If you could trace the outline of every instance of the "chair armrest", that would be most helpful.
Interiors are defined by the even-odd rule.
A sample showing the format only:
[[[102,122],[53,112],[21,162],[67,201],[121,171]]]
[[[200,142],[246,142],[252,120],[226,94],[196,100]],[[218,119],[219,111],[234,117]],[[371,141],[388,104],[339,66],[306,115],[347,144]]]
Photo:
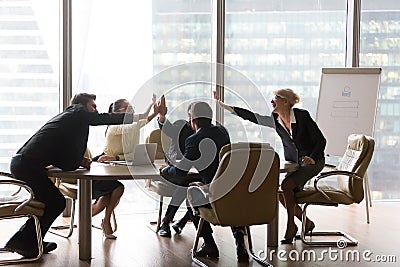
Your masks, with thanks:
[[[362,179],[360,180],[364,179],[356,174],[357,173],[347,171],[337,170],[332,170],[334,171],[321,172],[316,179],[317,180],[319,180],[330,176],[337,175],[344,175],[358,179]]]
[[[358,176],[356,173],[347,171],[335,170],[334,171],[322,172],[318,175],[314,181],[314,186],[315,190],[322,194],[327,200],[331,200],[331,198],[318,186],[318,182],[323,179],[331,176],[338,175],[344,175],[358,179],[363,179],[363,178]]]
[[[12,174],[3,172],[0,172],[0,176],[8,177],[9,178],[13,178]]]
[[[204,183],[200,182],[192,182],[188,185],[191,186],[204,187],[205,186]]]
[[[4,180],[8,180],[8,178],[12,178],[10,179],[15,180],[12,175],[11,173],[0,172],[0,176],[4,178],[1,178]],[[17,196],[21,190],[21,187],[19,187],[17,191],[12,194],[11,196]]]
[[[336,166],[332,164],[325,163],[325,167],[327,168],[336,169]]]
[[[204,186],[195,185],[191,185],[193,184],[197,184],[198,183],[203,184],[200,182],[194,182],[190,185],[187,191],[187,199],[194,215],[198,215],[200,214],[198,208],[200,206],[204,205],[209,202],[208,201],[208,192],[207,188],[203,185]]]
[[[333,165],[334,164],[329,164],[325,163],[324,168],[323,170],[328,171],[330,171],[337,170],[337,166]]]
[[[2,184],[15,185],[25,189],[29,194],[29,198],[25,200],[19,205],[16,207],[15,212],[17,212],[23,208],[25,206],[31,201],[34,199],[34,194],[32,190],[24,181],[18,180],[11,178],[2,178],[4,179],[0,179],[0,184]]]

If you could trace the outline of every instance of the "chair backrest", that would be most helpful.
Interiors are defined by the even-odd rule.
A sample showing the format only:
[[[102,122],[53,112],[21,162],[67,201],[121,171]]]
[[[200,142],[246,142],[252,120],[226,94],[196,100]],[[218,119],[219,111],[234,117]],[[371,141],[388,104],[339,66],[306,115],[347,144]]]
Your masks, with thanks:
[[[171,142],[171,139],[167,136],[159,129],[154,129],[147,137],[145,141],[147,143],[157,143],[157,146],[156,159],[164,159],[165,157],[165,152],[166,154],[169,150]]]
[[[219,156],[219,160],[221,160],[224,154],[229,151],[235,149],[239,149],[244,148],[248,149],[255,148],[261,148],[259,147],[270,149],[271,147],[269,143],[263,143],[245,142],[237,142],[239,143],[234,143],[228,144],[221,148],[221,150]]]
[[[276,215],[278,185],[279,173],[279,156],[269,145],[250,143],[245,144],[241,143],[228,145],[222,149],[221,158],[218,169],[209,188],[209,196],[211,204],[220,225],[243,226],[269,223]]]
[[[360,134],[351,134],[348,138],[348,145],[344,155],[336,169],[341,170],[355,172],[358,176],[363,177],[365,175],[373,154],[375,143],[373,138]],[[338,176],[338,185],[340,189],[350,194],[356,203],[361,202],[364,196],[363,184],[363,180],[341,176]]]

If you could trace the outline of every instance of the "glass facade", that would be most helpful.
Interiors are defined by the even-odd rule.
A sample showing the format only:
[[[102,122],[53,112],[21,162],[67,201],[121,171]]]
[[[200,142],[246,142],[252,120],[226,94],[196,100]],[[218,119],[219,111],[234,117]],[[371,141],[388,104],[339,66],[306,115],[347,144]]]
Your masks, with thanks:
[[[203,81],[213,80],[212,68],[192,62],[215,62],[216,12],[215,1],[195,0],[158,0],[137,2],[124,0],[73,1],[73,19],[73,94],[79,92],[96,93],[99,112],[106,112],[110,103],[122,97],[131,101],[137,112],[143,112],[150,102],[151,93],[166,93],[170,119],[185,118],[187,105],[193,99],[210,98],[213,86]],[[292,88],[301,95],[302,99],[298,107],[305,108],[315,117],[322,67],[346,67],[346,40],[351,37],[346,31],[347,25],[347,0],[313,0],[300,1],[290,0],[225,0],[225,63],[228,67],[224,74],[226,103],[245,107],[262,114],[270,113],[271,91],[285,87]],[[0,144],[0,170],[8,171],[10,158],[23,143],[47,120],[59,112],[59,1],[25,1],[7,0],[0,3]],[[374,199],[400,199],[400,171],[397,167],[399,159],[400,123],[400,75],[399,71],[400,59],[400,2],[396,0],[362,0],[361,5],[360,38],[360,67],[382,67],[382,74],[374,137],[377,142],[372,164],[369,170],[369,180]],[[272,143],[282,156],[281,144],[274,131],[256,126],[225,113],[224,124],[228,129],[234,142],[247,140]],[[95,155],[102,151],[105,127],[92,127],[89,142],[89,146]],[[143,130],[142,138],[157,125],[154,121]]]
[[[245,85],[233,94],[228,90],[225,94],[225,103],[245,107],[261,114],[270,114],[272,91],[282,88],[293,88],[301,97],[301,102],[296,106],[308,109],[311,115],[315,118],[321,72],[321,67],[345,66],[346,38],[346,1],[302,1],[300,5],[295,1],[246,1],[226,0],[225,64],[238,70],[249,78],[256,86],[250,90]],[[245,136],[252,141],[274,143],[274,147],[283,155],[281,143],[274,130],[268,131],[263,127],[259,127],[226,113],[225,124],[232,134],[232,141],[242,141]],[[226,84],[238,84],[234,77],[227,74],[225,78]],[[238,130],[237,125],[244,125]],[[259,133],[266,130],[266,134]]]
[[[398,1],[390,0],[381,1],[363,0],[360,25],[360,67],[382,67],[381,81],[375,127],[375,137],[376,144],[372,166],[369,170],[370,180],[370,186],[373,192],[373,199],[400,199],[400,170],[399,166],[400,156],[399,150],[400,146],[400,70],[400,4]]]
[[[27,1],[13,0],[0,1],[0,171],[8,172],[10,159],[21,145],[45,122],[59,112],[59,26],[59,6],[58,1],[48,0]]]

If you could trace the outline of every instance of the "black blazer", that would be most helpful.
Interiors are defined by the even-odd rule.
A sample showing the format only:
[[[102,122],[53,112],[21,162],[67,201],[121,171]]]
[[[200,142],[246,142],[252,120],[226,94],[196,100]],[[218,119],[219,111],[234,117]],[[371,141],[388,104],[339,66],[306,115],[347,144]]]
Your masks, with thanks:
[[[226,129],[222,126],[211,126],[209,127],[202,127],[195,133],[186,139],[185,144],[185,150],[183,159],[175,166],[172,165],[164,169],[162,173],[165,176],[170,177],[185,176],[193,165],[198,171],[200,180],[205,184],[209,184],[212,180],[217,170],[219,162],[219,152],[223,146],[230,143],[230,138]]]
[[[239,107],[234,107],[234,114],[242,118],[261,125],[275,128],[282,141],[283,144],[285,160],[300,163],[302,156],[308,156],[314,159],[316,162],[324,156],[324,151],[326,144],[326,140],[322,133],[315,122],[311,117],[308,111],[301,109],[293,108],[294,115],[297,123],[292,123],[291,127],[292,131],[292,137],[278,121],[278,115],[274,113],[270,116],[266,115],[261,115]]]
[[[159,127],[167,136],[171,138],[171,145],[169,151],[169,157],[167,157],[167,160],[173,158],[180,160],[183,156],[185,148],[185,140],[191,135],[195,133],[190,124],[190,123],[185,120],[177,120],[171,124],[167,119],[163,124],[159,123]]]
[[[126,123],[132,123],[133,119],[133,114],[115,113],[104,113],[100,114],[96,112],[89,112],[84,105],[75,104],[70,106],[63,112],[59,114],[50,120],[43,126],[18,150],[17,154],[21,154],[35,162],[38,167],[44,167],[51,165],[58,167],[66,171],[74,170],[78,168],[81,163],[86,150],[89,131],[89,126],[102,125],[110,125]]]

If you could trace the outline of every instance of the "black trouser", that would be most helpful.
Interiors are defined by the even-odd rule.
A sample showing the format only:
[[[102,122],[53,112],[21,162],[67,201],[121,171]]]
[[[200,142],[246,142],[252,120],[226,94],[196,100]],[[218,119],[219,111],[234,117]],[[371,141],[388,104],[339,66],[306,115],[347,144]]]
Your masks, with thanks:
[[[167,210],[165,214],[165,218],[163,222],[168,223],[172,221],[174,217],[180,206],[186,198],[187,194],[187,187],[188,187],[190,183],[195,182],[201,181],[202,180],[195,175],[187,175],[189,176],[177,177],[165,177],[165,179],[177,185],[177,189],[175,191],[167,208]],[[190,211],[189,211],[185,213],[185,215],[179,220],[183,223],[186,223],[190,218]]]
[[[163,222],[168,223],[172,221],[173,221],[174,217],[180,206],[182,204],[186,197],[186,189],[182,188],[178,188],[180,189],[176,189],[167,208]],[[186,223],[190,218],[188,211],[184,216],[181,220],[182,223]]]
[[[18,154],[11,159],[10,169],[14,178],[24,181],[32,188],[36,200],[45,203],[45,210],[43,216],[38,218],[40,223],[42,236],[43,238],[54,221],[62,212],[66,206],[66,202],[64,197],[55,186],[52,181],[48,178],[46,169],[37,165],[33,161],[22,155]],[[19,235],[21,236],[31,237],[34,230],[34,224],[33,219],[29,219],[26,223],[19,231]]]

